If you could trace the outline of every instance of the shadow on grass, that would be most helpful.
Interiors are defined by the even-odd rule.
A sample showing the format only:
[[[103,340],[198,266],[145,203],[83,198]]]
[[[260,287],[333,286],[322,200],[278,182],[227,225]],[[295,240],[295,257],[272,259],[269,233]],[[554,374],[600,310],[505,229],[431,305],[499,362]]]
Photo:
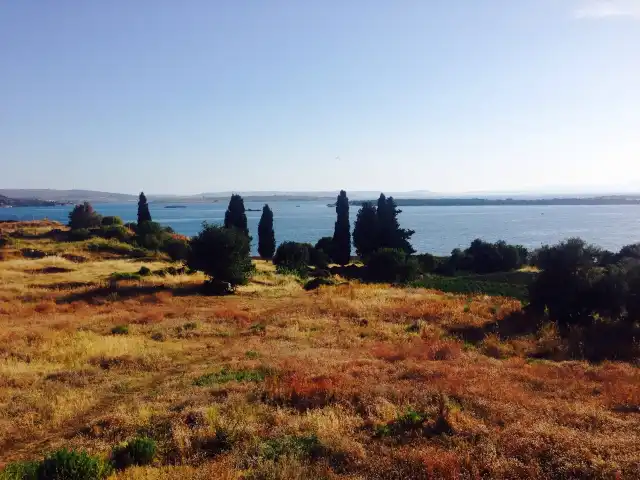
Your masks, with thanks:
[[[541,321],[530,314],[523,312],[515,312],[501,320],[488,323],[482,326],[468,326],[449,328],[448,333],[459,338],[465,342],[477,345],[489,334],[495,334],[504,339],[511,339],[529,335],[536,334],[542,325]]]
[[[201,295],[214,296],[204,288],[203,284],[191,284],[175,287],[163,285],[152,285],[148,286],[134,285],[112,285],[105,287],[98,287],[80,292],[76,292],[69,294],[57,299],[57,304],[71,303],[81,301],[89,303],[102,303],[106,301],[119,301],[162,292],[169,292],[175,297]]]

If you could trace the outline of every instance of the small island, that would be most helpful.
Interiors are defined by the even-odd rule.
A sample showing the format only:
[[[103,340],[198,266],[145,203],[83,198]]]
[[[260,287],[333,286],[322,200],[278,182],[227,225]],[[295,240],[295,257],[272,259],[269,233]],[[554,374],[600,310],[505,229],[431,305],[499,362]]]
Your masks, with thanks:
[[[185,205],[167,205],[163,208],[170,209],[183,209],[188,207]]]

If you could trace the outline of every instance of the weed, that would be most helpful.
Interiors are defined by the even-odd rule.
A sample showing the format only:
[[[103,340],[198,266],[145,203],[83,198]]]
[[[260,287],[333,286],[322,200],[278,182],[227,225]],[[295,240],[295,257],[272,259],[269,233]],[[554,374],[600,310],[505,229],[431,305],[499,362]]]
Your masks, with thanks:
[[[137,281],[141,279],[141,275],[139,273],[123,272],[115,272],[110,275],[109,280],[114,281]]]
[[[194,330],[198,328],[198,323],[196,322],[188,322],[183,325],[183,329],[188,331],[190,330]]]
[[[137,465],[141,466],[151,464],[156,454],[157,448],[155,440],[147,437],[137,437],[114,448],[112,455],[112,461],[117,469],[123,469],[133,465]]]
[[[116,325],[118,326],[114,326],[111,330],[112,335],[128,335],[129,333],[129,327],[126,325]]]
[[[37,473],[39,465],[39,462],[33,461],[26,461],[22,462],[14,462],[7,465],[0,473],[0,480],[37,480]]]
[[[322,446],[318,439],[314,434],[309,436],[286,436],[270,439],[262,443],[261,448],[261,457],[270,460],[277,460],[282,457],[287,456],[291,456],[299,458],[316,458],[320,456],[323,450]]]
[[[259,358],[259,353],[255,351],[246,351],[245,354],[246,358],[251,359],[255,359]]]
[[[199,386],[207,386],[217,384],[224,384],[232,381],[241,382],[259,382],[264,380],[267,372],[263,369],[253,370],[231,370],[225,368],[218,372],[203,375],[194,380],[194,385]]]

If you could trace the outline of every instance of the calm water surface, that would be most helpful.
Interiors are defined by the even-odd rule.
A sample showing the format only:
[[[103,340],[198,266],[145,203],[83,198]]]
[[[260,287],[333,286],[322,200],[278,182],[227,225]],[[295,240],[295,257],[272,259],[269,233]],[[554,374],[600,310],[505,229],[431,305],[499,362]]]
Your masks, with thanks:
[[[495,241],[500,239],[534,248],[547,243],[553,243],[572,236],[578,236],[607,249],[616,250],[626,244],[640,242],[640,206],[626,205],[622,206],[526,206],[404,207],[400,218],[401,226],[416,230],[412,243],[418,251],[444,255],[458,247],[466,247],[475,238]],[[274,202],[269,204],[274,212],[275,233],[277,242],[288,240],[315,243],[320,237],[332,235],[335,219],[335,209],[318,202]],[[197,234],[203,221],[222,223],[227,203],[189,204],[185,209],[166,209],[164,204],[151,204],[150,208],[153,220],[169,226],[179,233],[191,236]],[[46,218],[66,222],[71,206],[26,208],[0,209],[0,219],[39,219]],[[94,208],[103,215],[118,215],[126,222],[136,220],[137,203],[123,204],[94,204]],[[257,249],[257,224],[262,212],[247,212],[250,231],[254,238],[253,249]],[[246,208],[261,209],[262,204],[247,201]],[[357,207],[351,206],[351,225],[355,222]]]

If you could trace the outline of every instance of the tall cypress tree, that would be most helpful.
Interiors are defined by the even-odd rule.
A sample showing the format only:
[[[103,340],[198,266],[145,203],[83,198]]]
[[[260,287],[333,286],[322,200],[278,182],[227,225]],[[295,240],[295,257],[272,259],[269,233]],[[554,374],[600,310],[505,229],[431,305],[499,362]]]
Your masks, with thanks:
[[[258,254],[264,259],[271,259],[275,252],[276,246],[275,235],[273,225],[273,213],[269,206],[266,203],[263,208],[261,217],[258,226]]]
[[[237,194],[232,194],[228,208],[225,213],[224,224],[224,228],[235,228],[241,231],[249,237],[249,233],[247,220],[243,198]]]
[[[379,223],[376,208],[371,202],[364,202],[358,212],[354,227],[353,237],[353,241],[357,254],[361,259],[366,260],[368,256],[377,250],[380,246],[379,231]]]
[[[345,265],[349,263],[351,252],[351,238],[349,216],[349,201],[345,191],[341,190],[337,198],[336,207],[337,219],[335,223],[333,239],[333,260],[340,265]]]
[[[149,222],[153,220],[152,219],[149,208],[146,196],[142,191],[139,196],[138,209],[137,215],[138,225],[140,225],[145,222]]]

